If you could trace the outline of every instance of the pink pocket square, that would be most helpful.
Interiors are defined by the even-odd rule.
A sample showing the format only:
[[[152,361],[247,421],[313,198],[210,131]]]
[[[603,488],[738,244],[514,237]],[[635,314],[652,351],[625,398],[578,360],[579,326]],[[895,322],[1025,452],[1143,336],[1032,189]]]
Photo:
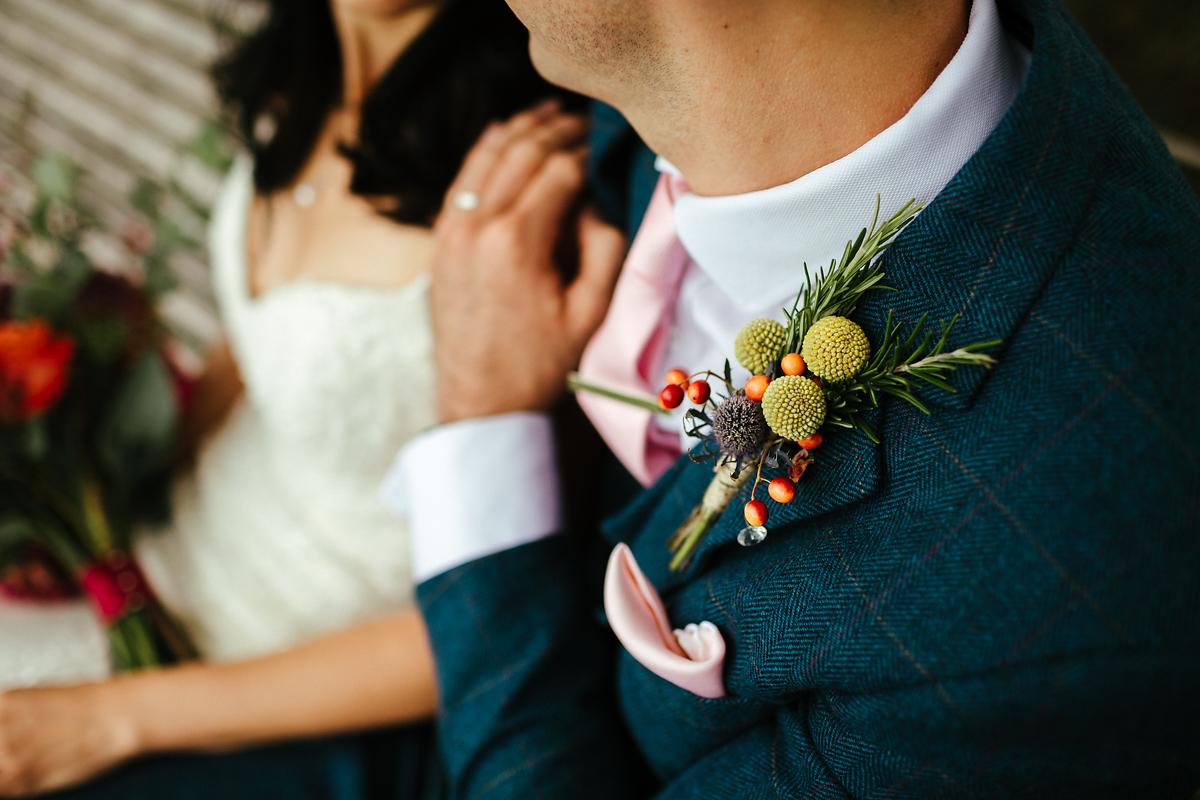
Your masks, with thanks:
[[[725,644],[717,627],[708,621],[690,624],[681,630],[672,630],[659,594],[640,569],[629,547],[618,543],[610,556],[605,577],[604,604],[610,624],[619,641],[638,662],[658,676],[687,691],[705,698],[718,698],[726,696],[722,678]]]

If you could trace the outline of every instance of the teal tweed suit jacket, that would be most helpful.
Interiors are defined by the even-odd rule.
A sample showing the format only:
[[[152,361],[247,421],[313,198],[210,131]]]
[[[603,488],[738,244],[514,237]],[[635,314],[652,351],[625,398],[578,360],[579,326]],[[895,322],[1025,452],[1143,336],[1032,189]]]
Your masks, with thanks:
[[[930,394],[937,411],[928,417],[900,402],[888,402],[874,419],[882,445],[850,433],[831,433],[792,505],[776,509],[770,538],[754,549],[737,546],[738,501],[705,540],[687,572],[670,574],[665,539],[697,501],[712,472],[685,460],[604,523],[604,549],[626,541],[659,591],[675,624],[711,620],[726,639],[725,699],[700,699],[657,677],[612,645],[590,577],[598,568],[585,532],[565,533],[464,565],[423,584],[418,591],[438,661],[442,695],[440,748],[455,796],[508,798],[1045,797],[1189,797],[1200,785],[1200,439],[1198,341],[1200,337],[1200,209],[1152,129],[1089,43],[1053,0],[1014,0],[1001,3],[1004,22],[1034,53],[1028,79],[1013,107],[981,149],[885,255],[888,283],[901,290],[871,299],[857,316],[876,342],[889,308],[902,319],[962,317],[956,340],[1003,339],[994,371],[963,371],[955,394]]]

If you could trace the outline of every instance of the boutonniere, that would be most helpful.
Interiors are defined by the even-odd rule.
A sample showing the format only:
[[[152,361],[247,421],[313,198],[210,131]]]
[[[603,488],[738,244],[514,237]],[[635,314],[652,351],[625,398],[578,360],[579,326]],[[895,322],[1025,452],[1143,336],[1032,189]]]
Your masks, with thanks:
[[[756,319],[743,326],[734,343],[734,356],[752,375],[740,388],[734,384],[728,359],[721,372],[670,370],[657,400],[663,411],[691,402],[683,418],[685,433],[699,441],[689,454],[693,461],[715,461],[714,477],[696,508],[667,541],[674,555],[669,565],[673,571],[685,568],[702,538],[752,478],[751,499],[742,507],[746,524],[737,537],[742,546],[755,545],[766,539],[770,508],[758,495],[765,484],[765,498],[784,505],[796,499],[796,484],[814,464],[825,437],[841,429],[880,441],[863,416],[890,395],[928,414],[931,410],[918,393],[925,384],[954,393],[948,376],[961,366],[990,367],[996,361],[983,351],[1000,344],[994,339],[951,348],[950,339],[957,316],[932,329],[924,316],[908,327],[889,314],[876,346],[852,317],[864,295],[873,290],[888,290],[880,257],[922,208],[912,199],[880,224],[878,198],[871,222],[823,272],[814,275],[804,263],[804,284],[791,307],[783,311],[784,320]],[[645,407],[647,402],[575,379],[571,383],[576,390],[595,391]]]

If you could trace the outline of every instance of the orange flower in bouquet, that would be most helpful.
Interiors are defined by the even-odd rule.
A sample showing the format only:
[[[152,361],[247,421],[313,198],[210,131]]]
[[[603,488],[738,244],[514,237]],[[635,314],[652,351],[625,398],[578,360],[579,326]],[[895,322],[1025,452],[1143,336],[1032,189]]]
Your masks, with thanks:
[[[0,421],[26,420],[39,416],[55,404],[66,388],[71,361],[74,353],[74,343],[71,339],[54,335],[49,325],[43,319],[26,322],[10,321],[0,323]]]

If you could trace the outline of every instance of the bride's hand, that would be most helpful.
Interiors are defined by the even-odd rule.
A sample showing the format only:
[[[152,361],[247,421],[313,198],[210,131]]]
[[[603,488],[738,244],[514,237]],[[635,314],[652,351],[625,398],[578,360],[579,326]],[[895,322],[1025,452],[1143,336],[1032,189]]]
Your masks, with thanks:
[[[136,752],[136,732],[107,690],[113,685],[101,683],[74,687],[19,690],[0,693],[0,797],[27,797],[81,783],[133,756]]]
[[[577,363],[585,345],[603,319],[624,254],[624,236],[586,209],[574,225],[570,217],[585,184],[584,154],[580,145],[586,130],[581,118],[563,114],[554,105],[545,105],[489,130],[468,156],[447,197],[445,208],[435,227],[436,248],[431,289],[431,306],[438,377],[438,411],[441,422],[519,411],[547,409],[563,390],[566,375]],[[577,241],[578,263],[578,276],[565,283],[555,262],[556,247],[565,236]]]

